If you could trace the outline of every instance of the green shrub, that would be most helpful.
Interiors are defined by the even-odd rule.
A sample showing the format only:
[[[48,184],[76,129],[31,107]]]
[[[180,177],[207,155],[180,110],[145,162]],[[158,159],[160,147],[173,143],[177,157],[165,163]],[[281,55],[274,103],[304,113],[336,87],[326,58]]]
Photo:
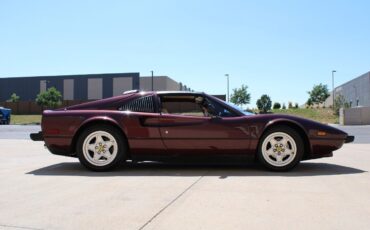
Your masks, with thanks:
[[[52,87],[48,89],[48,90],[37,95],[36,102],[38,105],[47,107],[48,108],[53,109],[55,108],[61,104],[62,96],[60,92],[54,87]]]
[[[280,109],[281,108],[281,104],[277,102],[276,101],[273,105],[273,109]]]

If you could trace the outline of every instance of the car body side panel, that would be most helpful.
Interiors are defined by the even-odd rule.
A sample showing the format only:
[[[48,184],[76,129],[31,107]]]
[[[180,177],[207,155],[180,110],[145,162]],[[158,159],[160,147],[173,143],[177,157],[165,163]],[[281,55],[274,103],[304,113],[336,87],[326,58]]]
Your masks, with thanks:
[[[140,155],[148,155],[152,154],[157,155],[166,155],[166,149],[161,138],[158,125],[158,120],[159,114],[155,113],[127,113],[127,115],[122,117],[122,120],[119,122],[126,128],[126,134],[128,141],[130,149],[131,155],[134,158]]]
[[[50,111],[44,111],[42,121],[42,130],[45,144],[51,152],[55,154],[66,155],[72,155],[74,154],[71,148],[73,136],[84,120],[84,117],[77,114],[70,114],[69,116],[65,113]]]
[[[149,122],[152,120],[156,120],[157,114],[135,113],[130,113],[119,111],[96,111],[74,110],[72,111],[47,111],[43,113],[42,129],[45,142],[47,147],[57,154],[68,155],[74,155],[72,141],[79,129],[81,129],[85,124],[93,125],[94,123],[103,122],[117,126],[123,132],[127,139],[130,150],[132,154],[139,154],[146,151],[154,153],[158,150],[158,152],[165,151],[165,148],[161,139],[158,127],[148,126],[142,123],[143,119]]]
[[[165,145],[169,151],[175,154],[195,155],[218,154],[223,154],[244,155],[250,151],[250,128],[247,121],[244,117],[232,118],[222,118],[200,117],[165,114],[160,117],[160,131]]]

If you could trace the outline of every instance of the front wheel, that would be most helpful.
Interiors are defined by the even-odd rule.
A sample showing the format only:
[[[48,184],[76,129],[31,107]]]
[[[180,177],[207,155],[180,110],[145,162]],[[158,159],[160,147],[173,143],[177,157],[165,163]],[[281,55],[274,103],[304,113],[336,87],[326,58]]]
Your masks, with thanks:
[[[81,164],[91,170],[96,171],[107,171],[112,169],[119,165],[125,158],[127,150],[126,149],[126,145],[120,132],[115,128],[110,126],[102,125],[98,125],[90,127],[83,131],[78,140],[77,145],[77,154]]]
[[[258,157],[259,161],[266,167],[271,170],[276,171],[287,171],[293,168],[298,165],[304,153],[304,144],[302,139],[298,132],[291,128],[286,126],[277,126],[279,127],[274,127],[268,131],[262,136],[261,141],[259,146]]]

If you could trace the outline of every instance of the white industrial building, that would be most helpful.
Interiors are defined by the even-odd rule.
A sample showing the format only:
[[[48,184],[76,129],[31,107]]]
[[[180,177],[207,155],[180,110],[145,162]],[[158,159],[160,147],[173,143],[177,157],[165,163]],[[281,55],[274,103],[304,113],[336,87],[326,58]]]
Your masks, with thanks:
[[[369,107],[370,105],[370,72],[368,72],[364,74],[335,88],[334,93],[335,91],[335,98],[339,95],[343,95],[347,103],[348,102],[351,108],[352,107]],[[333,94],[331,93],[330,97],[325,101],[325,105],[328,106],[332,106],[333,102]]]

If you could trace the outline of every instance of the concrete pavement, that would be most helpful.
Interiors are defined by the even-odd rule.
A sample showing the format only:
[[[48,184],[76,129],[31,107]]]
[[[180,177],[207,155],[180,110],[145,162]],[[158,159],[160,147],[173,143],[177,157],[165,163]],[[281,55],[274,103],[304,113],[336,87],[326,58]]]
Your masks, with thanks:
[[[100,173],[89,172],[81,166],[76,159],[52,155],[44,148],[42,142],[33,142],[26,140],[0,140],[2,161],[0,165],[0,229],[226,229],[318,229],[367,229],[370,225],[370,144],[349,144],[333,154],[335,157],[304,162],[292,172],[284,173],[269,172],[254,164],[230,166],[197,166],[145,164],[123,166],[114,172]]]

